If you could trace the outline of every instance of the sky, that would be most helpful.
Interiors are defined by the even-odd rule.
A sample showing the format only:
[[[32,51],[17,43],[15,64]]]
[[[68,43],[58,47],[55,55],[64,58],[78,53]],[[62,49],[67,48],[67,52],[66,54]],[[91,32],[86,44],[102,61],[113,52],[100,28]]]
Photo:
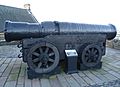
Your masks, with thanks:
[[[37,19],[39,22],[46,21],[59,21],[74,22],[81,23],[98,24],[112,24],[116,26],[117,30],[119,30],[120,32],[120,9],[119,11],[120,5],[120,0],[0,0],[0,4],[2,5],[6,5],[20,8],[24,8],[24,4],[31,4],[31,10],[33,14]]]

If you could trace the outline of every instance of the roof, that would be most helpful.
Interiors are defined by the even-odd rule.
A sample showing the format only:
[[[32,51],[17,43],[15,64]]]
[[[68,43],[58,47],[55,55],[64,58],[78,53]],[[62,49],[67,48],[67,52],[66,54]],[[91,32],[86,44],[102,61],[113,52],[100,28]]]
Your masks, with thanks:
[[[26,9],[24,9],[13,7],[8,6],[0,5],[0,32],[3,32],[4,30],[4,25],[6,20],[14,21],[23,22],[35,23],[38,22],[34,16],[33,15],[31,11]]]

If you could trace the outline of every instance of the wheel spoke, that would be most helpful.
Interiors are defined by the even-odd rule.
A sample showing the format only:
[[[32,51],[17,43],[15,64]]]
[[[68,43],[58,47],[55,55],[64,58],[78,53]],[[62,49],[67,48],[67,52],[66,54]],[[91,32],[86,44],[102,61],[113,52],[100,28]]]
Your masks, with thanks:
[[[91,61],[91,59],[88,58],[87,61],[89,64]]]
[[[45,53],[48,53],[49,49],[48,46],[45,51]]]
[[[49,57],[48,61],[53,62],[54,62],[54,59],[50,58]]]
[[[41,61],[40,63],[39,61],[38,68],[40,68],[42,64]]]
[[[95,61],[93,62],[96,62],[97,58],[95,56],[93,60]]]
[[[40,46],[39,50],[42,55],[43,51],[41,47]]]
[[[89,53],[86,52],[85,56],[89,56]]]
[[[53,52],[49,54],[49,57],[55,55],[55,53]]]
[[[35,62],[38,62],[39,60],[39,58],[36,58],[31,61]]]
[[[94,48],[93,49],[92,47],[91,52],[94,53]]]
[[[87,51],[89,54],[91,52],[89,48]]]
[[[89,63],[89,59],[88,58],[87,63]]]
[[[94,50],[94,54],[98,53],[97,52],[97,50]]]
[[[85,57],[86,61],[90,58],[89,57]]]
[[[96,58],[99,56],[96,54],[95,57]]]
[[[38,57],[40,54],[36,52],[33,52],[32,54]]]

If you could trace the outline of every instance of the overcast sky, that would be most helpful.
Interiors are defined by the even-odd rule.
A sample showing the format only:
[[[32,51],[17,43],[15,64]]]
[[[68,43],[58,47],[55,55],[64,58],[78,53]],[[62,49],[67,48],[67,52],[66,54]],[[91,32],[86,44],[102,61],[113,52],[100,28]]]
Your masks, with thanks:
[[[103,24],[107,24],[111,23],[115,25],[117,28],[117,30],[120,30],[120,9],[119,11],[120,5],[120,0],[0,0],[0,4],[2,5],[6,5],[15,7],[24,8],[24,4],[28,3],[31,4],[31,8],[32,12],[39,22],[46,21],[55,21],[53,20],[60,21],[66,21],[71,22],[86,23]]]

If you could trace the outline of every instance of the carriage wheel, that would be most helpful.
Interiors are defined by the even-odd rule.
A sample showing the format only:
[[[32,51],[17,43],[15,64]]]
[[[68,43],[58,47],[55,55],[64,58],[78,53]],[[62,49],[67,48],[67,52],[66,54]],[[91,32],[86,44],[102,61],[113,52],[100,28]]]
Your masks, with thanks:
[[[53,45],[49,43],[39,43],[41,44],[37,44],[33,46],[30,50],[28,54],[27,61],[29,67],[37,73],[48,73],[55,69],[59,63],[59,53],[57,48]]]
[[[83,51],[82,54],[82,62],[85,66],[90,67],[92,67],[98,64],[100,61],[102,57],[102,52],[99,46],[94,44],[90,44],[92,45],[88,45]]]

